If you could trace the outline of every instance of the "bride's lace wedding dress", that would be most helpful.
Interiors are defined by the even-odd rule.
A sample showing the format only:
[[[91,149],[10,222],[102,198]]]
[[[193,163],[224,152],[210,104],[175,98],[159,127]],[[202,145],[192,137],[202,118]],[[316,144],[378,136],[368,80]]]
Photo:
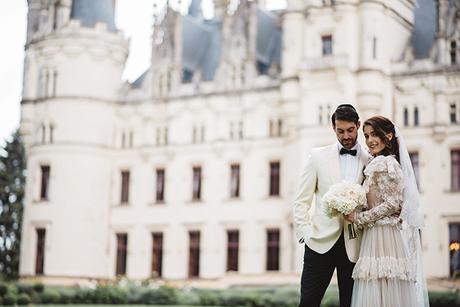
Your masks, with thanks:
[[[352,274],[354,284],[351,307],[406,307],[417,306],[417,300],[415,284],[416,276],[416,270],[410,258],[408,248],[403,239],[400,221],[398,217],[403,201],[403,174],[400,166],[394,156],[377,156],[369,163],[364,172],[366,178],[363,185],[367,192],[367,207],[365,211],[356,214],[355,223],[364,227],[359,258]]]

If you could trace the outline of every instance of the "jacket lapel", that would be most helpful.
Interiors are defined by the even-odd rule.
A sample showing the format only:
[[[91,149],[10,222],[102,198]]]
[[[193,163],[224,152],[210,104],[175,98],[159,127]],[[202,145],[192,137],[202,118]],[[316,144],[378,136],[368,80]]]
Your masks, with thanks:
[[[342,181],[341,170],[339,160],[339,153],[338,149],[337,144],[332,144],[330,150],[329,157],[326,162],[327,163],[329,164],[329,168],[332,180],[332,182],[337,183],[341,182]]]

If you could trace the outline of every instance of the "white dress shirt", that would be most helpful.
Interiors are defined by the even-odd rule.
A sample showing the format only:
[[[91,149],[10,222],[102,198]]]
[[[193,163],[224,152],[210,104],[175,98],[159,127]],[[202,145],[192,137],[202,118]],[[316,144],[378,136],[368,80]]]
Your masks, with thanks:
[[[357,142],[354,147],[350,148],[357,151],[356,157],[349,154],[344,154],[340,155],[340,151],[343,147],[338,141],[339,161],[341,172],[341,177],[343,181],[354,182],[358,175],[359,160],[360,152],[360,147]]]

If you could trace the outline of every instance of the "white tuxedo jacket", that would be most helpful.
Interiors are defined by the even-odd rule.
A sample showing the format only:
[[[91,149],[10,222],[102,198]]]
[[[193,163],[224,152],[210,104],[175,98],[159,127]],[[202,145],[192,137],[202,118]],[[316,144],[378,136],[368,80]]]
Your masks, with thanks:
[[[327,146],[313,149],[307,158],[306,164],[301,175],[298,190],[294,202],[294,210],[293,215],[296,228],[296,235],[298,240],[303,240],[307,246],[316,252],[321,254],[325,253],[332,248],[343,232],[345,239],[345,246],[348,257],[351,262],[356,262],[358,258],[362,234],[358,230],[358,238],[350,240],[348,237],[348,223],[341,215],[333,218],[328,218],[321,202],[322,197],[329,189],[334,184],[341,182],[341,170],[339,162],[339,152],[337,143]],[[363,170],[370,160],[370,156],[364,148],[359,145],[360,149],[358,153],[358,173],[355,183],[361,184],[364,178]],[[310,208],[315,201],[315,207],[313,211],[309,213]]]

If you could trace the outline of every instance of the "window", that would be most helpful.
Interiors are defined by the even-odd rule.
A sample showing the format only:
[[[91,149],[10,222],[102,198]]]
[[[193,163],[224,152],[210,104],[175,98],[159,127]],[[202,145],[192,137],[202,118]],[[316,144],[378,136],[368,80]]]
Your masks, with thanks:
[[[265,63],[261,61],[257,61],[257,70],[260,75],[267,75],[269,71],[270,67],[270,65]]]
[[[420,184],[419,165],[419,153],[417,152],[410,152],[409,154],[413,169],[418,188],[420,188]]]
[[[318,108],[318,121],[319,125],[322,125],[323,123],[323,108],[324,107],[320,106]]]
[[[56,97],[57,87],[57,78],[58,74],[57,71],[53,71],[53,79],[52,92],[52,96],[55,97]]]
[[[330,35],[326,35],[321,37],[322,43],[322,55],[332,55],[333,52],[332,47],[332,36]]]
[[[54,142],[54,126],[51,124],[50,123],[49,130],[49,142],[52,143]]]
[[[277,137],[282,136],[282,134],[283,124],[282,119],[271,119],[269,122],[269,136],[272,137]]]
[[[457,64],[457,45],[456,41],[451,41],[450,48],[450,54],[451,64]]]
[[[329,105],[322,105],[318,106],[318,121],[319,125],[324,125],[322,124],[330,123],[332,113],[331,115],[331,111],[332,111],[331,105],[327,104]]]
[[[233,129],[234,131],[234,125],[232,121],[229,125],[229,136],[231,140],[234,139],[234,133]]]
[[[156,202],[163,202],[164,200],[165,180],[165,170],[163,169],[157,169],[156,172]]]
[[[161,133],[161,129],[158,127],[156,130],[156,145],[158,146],[160,145]]]
[[[243,135],[244,131],[243,127],[243,123],[241,120],[239,123],[239,128],[238,133],[239,139],[243,139]]]
[[[200,143],[204,142],[205,138],[205,126],[203,125],[193,125],[192,134],[192,143]]]
[[[38,79],[38,89],[37,94],[38,98],[44,98],[49,97],[56,96],[57,78],[58,75],[56,70],[54,68],[46,67],[42,67],[39,72]]]
[[[456,191],[460,191],[460,149],[456,149],[451,151],[451,190]]]
[[[128,238],[126,233],[117,233],[116,236],[117,243],[116,264],[116,275],[126,275],[127,253],[127,243]]]
[[[234,198],[238,198],[239,197],[240,189],[240,168],[239,164],[232,164],[231,167],[231,173],[230,192],[230,197]]]
[[[129,201],[129,190],[130,172],[128,171],[122,171],[121,174],[121,203],[124,204],[128,203]]]
[[[201,167],[193,167],[193,192],[192,199],[195,200],[200,200],[201,198],[201,179],[202,181],[201,174]]]
[[[49,83],[50,79],[50,71],[47,69],[45,73],[45,84],[44,93],[44,97],[49,97],[49,87],[50,81]]]
[[[56,96],[57,86],[57,78],[58,74],[56,70],[53,68],[47,67],[40,69],[39,78],[39,82],[38,87],[39,85],[38,95],[40,98],[49,97],[54,97]]]
[[[54,11],[53,18],[53,28],[54,30],[58,28],[58,14],[59,6],[59,2],[56,2],[54,5],[54,9],[53,13]]]
[[[197,141],[197,127],[195,126],[193,126],[192,133],[192,142],[194,145]]]
[[[268,230],[267,231],[267,258],[266,267],[267,271],[275,271],[279,270],[279,230],[277,229],[270,229]]]
[[[237,230],[230,230],[228,231],[227,232],[227,271],[238,271],[239,246],[239,231]]]
[[[278,196],[280,193],[280,162],[276,161],[277,162],[270,162],[270,190],[269,195],[272,196]]]
[[[404,109],[404,126],[407,126],[405,127],[409,126],[409,114],[408,109],[406,106]]]
[[[36,253],[35,274],[38,275],[43,275],[44,273],[45,248],[45,244],[46,230],[43,228],[37,228],[36,231],[36,240],[37,238]]]
[[[170,93],[171,91],[172,81],[172,77],[170,72],[168,72],[166,76],[166,89],[167,93]]]
[[[49,191],[50,171],[50,166],[48,165],[42,165],[41,168],[41,181],[40,196],[40,200],[44,201],[48,200],[49,195]]]
[[[418,107],[415,107],[414,110],[414,126],[419,126],[419,111]]]
[[[156,146],[167,145],[169,141],[168,128],[164,126],[162,126],[156,128]]]
[[[126,147],[126,136],[125,132],[122,132],[121,139],[121,147],[124,148]]]
[[[41,142],[44,144],[46,141],[46,127],[43,123],[41,126]]]
[[[182,83],[191,83],[193,78],[193,72],[189,70],[185,69],[183,69],[182,79]]]
[[[39,98],[43,97],[44,89],[44,70],[42,69],[41,68],[38,75],[37,90],[37,97]]]
[[[53,143],[54,141],[54,124],[50,123],[47,124],[43,123],[42,123],[39,129],[39,133],[38,131],[39,136],[41,139],[41,143],[44,144],[49,143]]]
[[[229,137],[231,140],[236,139],[243,139],[244,131],[244,126],[242,121],[233,121],[229,123]]]
[[[377,58],[377,38],[375,37],[373,37],[372,46],[372,58],[375,59]]]
[[[456,103],[452,103],[451,105],[450,103],[450,123],[454,124],[458,122],[457,114],[457,105]]]
[[[205,127],[203,124],[201,127],[201,142],[204,142],[205,140]]]
[[[133,146],[134,138],[133,131],[130,131],[129,134],[129,147],[132,148]]]
[[[190,231],[189,234],[189,257],[188,276],[191,277],[198,277],[199,275],[200,250],[200,232],[198,231]]]
[[[161,277],[162,275],[162,269],[163,247],[163,234],[160,232],[155,232],[153,233],[152,234],[152,255],[151,272],[153,277]]]

